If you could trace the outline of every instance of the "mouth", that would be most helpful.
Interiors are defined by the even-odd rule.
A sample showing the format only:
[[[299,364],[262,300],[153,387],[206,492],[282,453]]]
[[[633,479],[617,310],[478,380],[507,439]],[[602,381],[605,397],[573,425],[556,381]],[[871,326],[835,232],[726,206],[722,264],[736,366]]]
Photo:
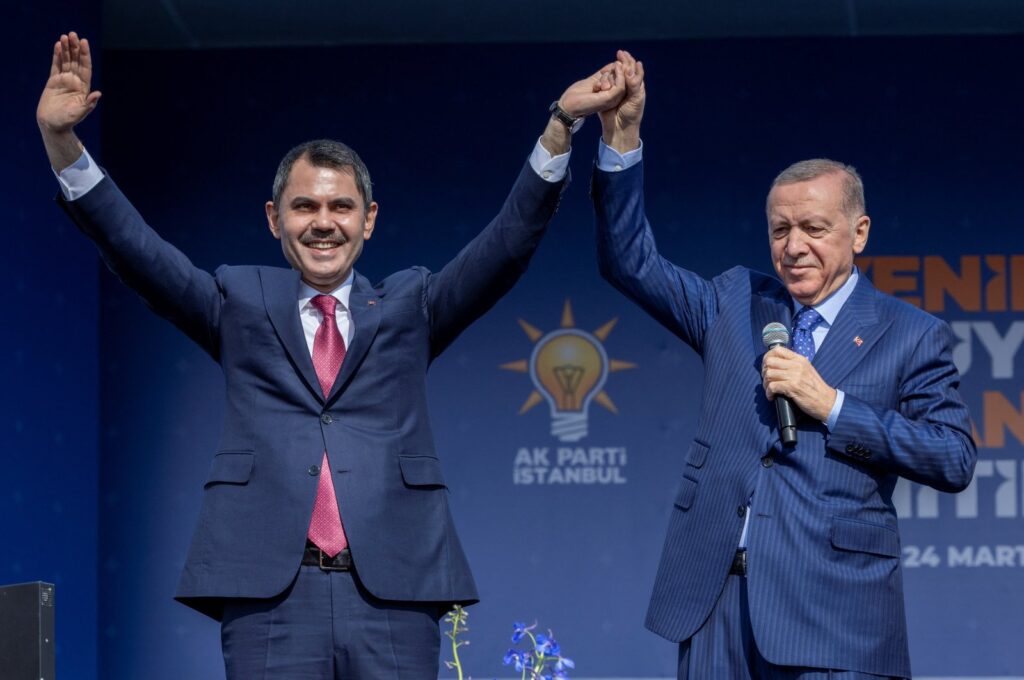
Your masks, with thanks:
[[[328,252],[336,249],[347,243],[347,239],[308,239],[302,241],[302,245],[313,250],[323,252]]]

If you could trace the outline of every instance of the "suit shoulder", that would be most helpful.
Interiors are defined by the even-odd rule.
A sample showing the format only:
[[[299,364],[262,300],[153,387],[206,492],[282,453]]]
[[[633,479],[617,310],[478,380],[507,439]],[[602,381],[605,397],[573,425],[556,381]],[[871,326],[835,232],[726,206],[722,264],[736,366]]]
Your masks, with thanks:
[[[380,295],[394,297],[421,293],[430,274],[427,268],[420,266],[413,266],[408,268],[394,272],[371,286]]]
[[[740,292],[750,292],[769,293],[777,291],[783,284],[775,277],[741,265],[737,265],[721,273],[713,279],[713,283],[721,289],[728,289]]]
[[[217,267],[214,272],[215,276],[219,281],[228,282],[241,282],[258,281],[262,272],[284,272],[288,271],[286,268],[257,265],[236,265],[222,264]]]
[[[891,319],[895,323],[906,327],[919,329],[920,334],[938,327],[948,328],[948,323],[942,319],[903,300],[889,294],[874,289],[880,316]]]

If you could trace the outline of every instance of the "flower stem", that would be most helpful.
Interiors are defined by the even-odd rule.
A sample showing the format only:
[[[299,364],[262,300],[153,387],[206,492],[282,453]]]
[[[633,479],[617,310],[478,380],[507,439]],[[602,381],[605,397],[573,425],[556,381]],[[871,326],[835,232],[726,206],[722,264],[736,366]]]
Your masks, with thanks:
[[[461,614],[460,607],[456,605],[453,617],[451,641],[452,641],[452,653],[457,674],[458,680],[463,680],[463,673],[458,651],[457,635]]]

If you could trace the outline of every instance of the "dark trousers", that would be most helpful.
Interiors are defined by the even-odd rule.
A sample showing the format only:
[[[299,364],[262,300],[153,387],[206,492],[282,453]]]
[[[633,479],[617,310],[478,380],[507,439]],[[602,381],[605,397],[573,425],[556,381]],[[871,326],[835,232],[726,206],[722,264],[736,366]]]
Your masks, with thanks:
[[[724,590],[708,619],[690,639],[679,644],[678,680],[728,679],[733,680],[881,680],[882,676],[845,670],[780,666],[767,662],[757,649],[750,621],[746,577],[731,574],[727,579]]]
[[[432,603],[396,603],[377,600],[364,589],[354,571],[324,571],[316,566],[302,566],[293,584],[281,595],[265,600],[230,600],[225,604],[222,628],[222,643],[227,680],[437,680],[439,667],[438,663],[440,640],[438,621],[442,614],[440,605]]]

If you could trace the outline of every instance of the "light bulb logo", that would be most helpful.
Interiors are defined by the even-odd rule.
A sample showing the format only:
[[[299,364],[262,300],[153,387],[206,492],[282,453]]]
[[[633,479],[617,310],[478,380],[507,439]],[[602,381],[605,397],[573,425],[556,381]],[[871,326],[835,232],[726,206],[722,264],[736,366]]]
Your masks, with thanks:
[[[588,409],[591,401],[601,390],[607,377],[608,361],[603,346],[589,333],[573,328],[553,331],[545,335],[535,346],[530,361],[530,374],[535,386],[549,403],[551,411],[551,434],[562,441],[575,442],[587,435],[588,427]]]
[[[520,319],[519,324],[527,335],[535,344],[530,359],[511,362],[500,365],[505,370],[529,373],[535,388],[518,412],[522,415],[544,400],[549,404],[551,419],[551,434],[562,442],[576,442],[588,435],[588,414],[591,403],[595,402],[613,413],[618,413],[617,408],[603,388],[609,373],[634,368],[635,364],[608,358],[602,343],[617,323],[617,319],[613,319],[591,333],[575,328],[571,304],[567,299],[563,310],[561,328],[545,333]]]

